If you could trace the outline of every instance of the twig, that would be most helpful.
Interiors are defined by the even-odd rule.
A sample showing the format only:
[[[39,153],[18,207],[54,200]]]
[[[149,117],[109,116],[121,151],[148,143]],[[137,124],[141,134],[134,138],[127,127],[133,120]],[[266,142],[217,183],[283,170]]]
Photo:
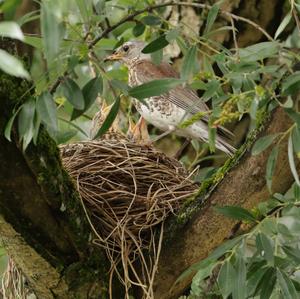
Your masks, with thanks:
[[[107,37],[108,34],[121,25],[129,21],[134,20],[135,17],[145,12],[150,12],[156,9],[168,6],[176,5],[177,4],[171,1],[163,4],[154,5],[152,6],[148,6],[147,8],[135,11],[135,12],[121,19],[120,21],[113,25],[107,28],[96,38],[89,44],[89,49],[93,48],[102,38]]]

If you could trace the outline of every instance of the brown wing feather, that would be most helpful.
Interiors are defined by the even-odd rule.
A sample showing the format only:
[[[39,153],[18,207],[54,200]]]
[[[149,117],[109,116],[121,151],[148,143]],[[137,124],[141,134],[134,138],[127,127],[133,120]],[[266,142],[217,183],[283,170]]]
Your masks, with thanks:
[[[194,114],[201,111],[208,111],[208,108],[204,102],[199,98],[194,90],[187,86],[183,87],[178,85],[177,87],[169,91],[168,98],[172,103],[188,112]],[[154,64],[151,61],[143,60],[136,64],[135,67],[138,79],[141,84],[148,82],[152,80],[164,78],[179,78],[179,75],[170,64],[166,63],[162,63],[158,66]]]
[[[209,109],[205,103],[198,96],[195,91],[188,86],[177,86],[177,87],[169,91],[167,99],[168,99],[175,105],[181,108],[189,113],[194,114],[201,112],[208,111]],[[179,78],[179,75],[170,64],[163,62],[158,66],[150,61],[145,60],[141,60],[134,66],[135,68],[137,80],[142,84],[153,80],[165,78]],[[218,133],[223,133],[222,135],[229,137],[233,137],[233,133],[221,126],[218,129]],[[207,122],[209,117],[205,116],[200,120]]]

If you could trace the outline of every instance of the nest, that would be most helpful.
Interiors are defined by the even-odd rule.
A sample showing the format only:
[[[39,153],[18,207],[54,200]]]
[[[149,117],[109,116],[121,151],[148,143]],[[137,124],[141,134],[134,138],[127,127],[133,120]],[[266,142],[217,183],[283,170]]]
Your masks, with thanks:
[[[153,281],[159,254],[159,250],[163,231],[161,225],[168,215],[176,212],[183,202],[197,190],[197,186],[190,178],[178,161],[170,158],[152,148],[141,146],[124,139],[122,141],[118,140],[103,139],[99,141],[82,142],[61,147],[61,155],[64,166],[76,183],[91,225],[95,234],[94,243],[105,248],[108,256],[112,263],[112,267],[128,290],[131,284],[137,284],[143,287],[145,297],[151,298],[151,285]],[[143,278],[135,270],[133,264],[138,258],[143,266]],[[160,224],[160,237],[155,237],[156,232],[153,228],[158,226]],[[119,273],[117,265],[121,261],[123,268],[123,273]],[[152,255],[147,254],[147,260],[144,254],[145,249],[150,250]],[[134,278],[130,277],[130,272],[133,273]]]

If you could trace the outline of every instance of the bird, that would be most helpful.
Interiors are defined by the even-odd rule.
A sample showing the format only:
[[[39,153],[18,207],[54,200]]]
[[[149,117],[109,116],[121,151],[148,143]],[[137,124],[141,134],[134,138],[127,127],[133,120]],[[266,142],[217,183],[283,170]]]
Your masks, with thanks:
[[[164,136],[172,132],[176,135],[191,139],[196,139],[204,142],[208,142],[209,138],[208,115],[204,115],[201,119],[184,128],[180,127],[181,123],[199,112],[208,112],[209,108],[198,96],[196,92],[186,84],[184,85],[179,85],[163,94],[145,99],[146,105],[134,98],[134,104],[137,110],[146,121],[164,132],[161,136]],[[159,65],[152,62],[151,55],[142,52],[146,45],[144,41],[134,40],[126,42],[120,46],[110,55],[106,57],[105,61],[119,61],[128,68],[128,86],[134,87],[154,80],[168,78],[181,78],[170,63],[162,61]],[[230,131],[220,126],[217,131],[215,142],[216,147],[231,157],[236,149],[227,142],[224,136],[233,135]]]

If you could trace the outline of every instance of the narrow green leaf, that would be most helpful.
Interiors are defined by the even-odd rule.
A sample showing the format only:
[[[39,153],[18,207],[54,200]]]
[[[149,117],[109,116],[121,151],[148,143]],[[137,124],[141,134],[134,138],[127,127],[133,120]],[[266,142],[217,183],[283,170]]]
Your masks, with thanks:
[[[292,135],[292,140],[294,148],[294,150],[298,157],[300,157],[300,127],[298,126],[297,126],[293,128]]]
[[[224,206],[222,207],[216,207],[215,210],[219,213],[228,217],[239,220],[244,220],[254,222],[256,221],[256,219],[251,212],[241,207],[235,206]]]
[[[285,299],[298,299],[299,297],[299,296],[292,281],[291,280],[286,274],[279,269],[277,269],[277,277],[281,291],[282,294]]]
[[[297,248],[289,246],[283,246],[282,248],[286,255],[292,259],[295,263],[296,264],[300,264],[300,250]]]
[[[179,32],[178,29],[174,28],[176,29],[173,29],[169,30],[166,34],[166,40],[170,43],[174,40],[179,36]]]
[[[256,292],[261,281],[266,272],[269,268],[267,267],[260,267],[257,269],[254,270],[256,271],[253,271],[247,280],[247,293],[248,297],[254,297],[255,293]]]
[[[78,131],[84,135],[85,137],[89,137],[89,136],[82,128],[78,126],[73,122],[60,117],[58,117],[58,121],[59,120],[68,124],[73,127]]]
[[[153,26],[161,24],[161,19],[158,17],[154,15],[148,15],[144,17],[140,20],[140,21],[146,25],[151,26]]]
[[[276,271],[275,269],[271,267],[270,269],[269,267],[258,286],[260,293],[260,299],[270,299],[271,295],[274,290],[274,285],[275,287],[277,277],[276,276]]]
[[[226,260],[222,266],[219,273],[217,281],[220,289],[221,295],[222,293],[223,298],[227,298],[231,293],[233,289],[234,285],[234,280],[236,276],[236,273],[234,268],[229,260]]]
[[[13,124],[15,119],[21,108],[21,106],[11,117],[7,123],[5,127],[4,135],[7,140],[11,141],[11,133]]]
[[[244,237],[245,236],[239,236],[235,238],[225,242],[217,248],[205,259],[192,265],[180,275],[177,279],[174,284],[176,284],[180,281],[203,267],[205,267],[213,261],[215,261],[222,256],[228,251],[230,250],[241,241]]]
[[[213,262],[207,265],[207,266],[200,269],[193,278],[191,286],[191,290],[194,296],[195,295],[199,295],[201,294],[196,291],[199,289],[199,286],[204,279],[210,276],[213,270],[218,264],[217,262]]]
[[[30,79],[30,75],[29,74],[26,70],[21,62],[16,58],[5,51],[1,49],[0,50],[0,69],[7,73],[7,74],[18,77],[27,79],[29,80]]]
[[[148,98],[153,96],[157,96],[167,92],[183,82],[183,81],[179,79],[169,78],[165,78],[167,79],[155,80],[151,81],[138,86],[134,87],[129,90],[129,95],[135,98],[140,99]]]
[[[165,35],[162,35],[156,39],[148,44],[149,45],[146,45],[142,51],[143,53],[148,54],[146,53],[151,53],[156,51],[162,49],[168,45],[169,43],[166,39]]]
[[[252,155],[257,155],[259,154],[270,146],[274,140],[278,135],[279,134],[272,134],[260,138],[256,141],[252,149]]]
[[[181,72],[181,77],[183,80],[187,80],[193,73],[195,69],[195,66],[197,62],[197,55],[196,57],[197,52],[197,48],[195,45],[190,48],[184,57],[183,62],[183,66]]]
[[[256,238],[256,242],[257,248],[260,252],[260,255],[264,258],[265,258],[269,265],[272,266],[274,265],[274,248],[271,239],[264,234],[263,233],[259,233]]]
[[[39,37],[29,36],[25,36],[25,38],[23,42],[31,46],[40,50],[44,49],[43,48],[43,43],[41,38]]]
[[[216,144],[216,136],[217,132],[216,128],[209,126],[208,139],[209,149],[211,153],[214,153],[216,149],[215,142]]]
[[[204,35],[205,35],[209,32],[210,32],[213,25],[217,17],[219,10],[219,5],[215,3],[209,11],[206,21],[206,26],[204,31]]]
[[[80,12],[82,18],[85,23],[89,23],[89,21],[93,13],[92,6],[92,1],[90,0],[76,0],[76,2]]]
[[[75,136],[76,136],[77,132],[77,130],[67,130],[69,131],[59,132],[58,133],[56,137],[57,143],[58,144],[62,144],[67,142]]]
[[[284,18],[276,31],[275,34],[274,38],[277,39],[278,37],[283,31],[290,22],[292,17],[292,15],[290,11]]]
[[[139,22],[138,22],[132,30],[133,35],[136,37],[137,37],[143,34],[145,30],[146,26],[145,28],[145,25]]]
[[[17,39],[22,41],[24,40],[24,36],[20,27],[16,22],[8,21],[2,21],[4,22],[0,22],[0,36],[14,38],[12,39]]]
[[[271,57],[277,54],[279,49],[279,43],[277,42],[264,42],[253,45],[252,45],[243,49],[239,49],[239,54],[242,62],[251,62],[263,60],[263,59]]]
[[[27,131],[29,130],[33,123],[33,121],[35,110],[35,103],[33,99],[28,100],[30,101],[25,102],[22,106],[22,107],[18,116],[18,130],[20,137],[24,136]]]
[[[101,137],[102,135],[106,133],[113,123],[118,113],[120,104],[120,97],[117,97],[117,98],[115,101],[102,125],[98,131],[93,138],[94,139]]]
[[[43,1],[41,5],[41,30],[43,39],[43,43],[46,56],[48,63],[57,57],[58,52],[59,54],[60,45],[63,34],[63,25],[57,17],[55,11],[57,8],[53,2],[49,1]]]
[[[152,53],[151,54],[151,59],[154,64],[159,65],[163,59],[163,50],[161,49]]]
[[[19,114],[18,115],[18,130],[20,138],[23,142],[23,150],[25,151],[28,145],[32,139],[34,135],[34,126],[35,106],[35,102],[32,98],[23,104]]]
[[[84,108],[85,103],[84,98],[82,92],[76,82],[69,78],[67,78],[61,85],[61,87],[60,87],[63,93],[67,100],[71,103],[73,107],[79,110],[83,110]]]
[[[245,299],[246,297],[246,290],[247,292],[246,283],[246,265],[244,260],[242,256],[238,255],[237,257],[236,264],[236,268],[235,266],[236,272],[236,276],[234,280],[232,294],[232,298],[235,299]]]
[[[57,131],[57,112],[56,105],[54,101],[53,96],[47,91],[45,92],[44,92],[38,97],[36,105],[37,111],[43,123],[53,131]]]
[[[295,163],[294,156],[293,148],[293,144],[291,135],[289,136],[288,145],[288,155],[290,168],[293,175],[296,183],[300,186],[300,182],[297,170]]]
[[[298,112],[291,108],[286,108],[284,109],[285,111],[293,121],[297,124],[298,128],[300,128],[300,114]]]
[[[267,161],[266,172],[266,178],[267,186],[269,190],[270,193],[272,193],[272,181],[273,175],[275,168],[278,155],[279,150],[277,145],[272,150],[270,155]]]
[[[84,109],[80,110],[76,109],[74,109],[71,116],[71,120],[73,120],[77,118],[90,108],[100,94],[102,94],[103,90],[103,81],[101,76],[94,78],[89,81],[85,85],[82,89],[82,92],[84,100]]]
[[[282,93],[285,95],[293,95],[299,92],[300,90],[300,71],[298,71],[293,74],[289,76],[283,81],[282,86]]]

